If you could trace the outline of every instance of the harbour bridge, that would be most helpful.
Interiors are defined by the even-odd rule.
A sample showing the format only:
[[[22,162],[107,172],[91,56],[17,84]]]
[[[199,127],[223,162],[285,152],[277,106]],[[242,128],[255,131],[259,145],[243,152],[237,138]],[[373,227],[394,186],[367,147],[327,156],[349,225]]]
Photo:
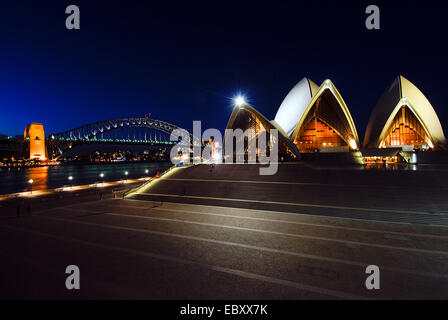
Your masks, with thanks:
[[[165,121],[144,117],[137,118],[122,118],[100,121],[92,123],[62,132],[48,135],[46,141],[49,157],[56,158],[60,156],[70,149],[78,145],[87,143],[106,144],[147,144],[165,147],[171,146],[178,142],[170,140],[171,133],[177,129],[182,130],[184,135],[188,135],[191,143],[196,142],[200,142],[200,139],[196,138],[186,130]]]

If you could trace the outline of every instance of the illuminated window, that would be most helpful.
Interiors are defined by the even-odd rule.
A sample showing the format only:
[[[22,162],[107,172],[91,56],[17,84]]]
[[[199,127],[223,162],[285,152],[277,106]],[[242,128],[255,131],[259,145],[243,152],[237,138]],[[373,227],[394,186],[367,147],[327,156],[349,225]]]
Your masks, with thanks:
[[[302,132],[298,137],[295,142],[300,152],[308,153],[310,152],[314,152],[322,146],[329,146],[334,147],[347,145],[343,139],[338,135],[332,127],[326,124],[318,118],[314,117],[308,123],[304,128]]]
[[[398,112],[389,128],[387,133],[384,139],[381,144],[381,147],[395,146],[412,145],[417,149],[421,148],[427,144],[431,145],[430,139],[423,128],[420,123],[410,109],[405,106],[402,106],[399,112]]]

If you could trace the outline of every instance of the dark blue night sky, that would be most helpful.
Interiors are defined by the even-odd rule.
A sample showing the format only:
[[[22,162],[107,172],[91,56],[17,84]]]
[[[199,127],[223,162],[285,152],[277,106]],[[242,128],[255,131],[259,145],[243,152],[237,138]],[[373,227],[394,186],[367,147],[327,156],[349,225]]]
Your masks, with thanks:
[[[148,113],[155,117],[191,130],[193,120],[203,120],[203,127],[224,128],[232,109],[230,98],[240,91],[246,94],[252,104],[271,119],[288,91],[305,75],[319,84],[327,78],[332,80],[342,95],[352,113],[361,141],[371,111],[380,95],[398,74],[402,74],[422,90],[434,107],[446,132],[448,125],[448,96],[446,92],[447,58],[445,10],[438,2],[422,1],[414,3],[407,1],[368,2],[362,1],[321,1],[306,5],[300,1],[208,1],[204,2],[188,1],[177,2],[163,1],[73,1],[2,1],[0,5],[0,134],[22,134],[27,123],[42,122],[47,133],[63,131],[92,122],[111,118],[143,116]],[[365,28],[365,9],[368,4],[378,4],[381,10],[381,31],[370,31]],[[81,30],[65,29],[65,7],[70,4],[79,5],[81,13]]]

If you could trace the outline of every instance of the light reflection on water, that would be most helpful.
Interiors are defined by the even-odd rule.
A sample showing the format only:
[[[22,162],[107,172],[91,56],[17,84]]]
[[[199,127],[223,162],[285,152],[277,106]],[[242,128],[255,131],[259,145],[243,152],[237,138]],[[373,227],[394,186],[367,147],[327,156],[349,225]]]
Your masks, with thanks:
[[[27,176],[25,180],[28,181],[31,179],[33,180],[33,190],[47,189],[48,187],[47,182],[48,184],[48,173],[50,168],[48,166],[44,167],[24,168],[21,170],[27,172]]]
[[[416,171],[418,168],[418,166],[414,164],[408,164],[394,163],[388,164],[372,163],[368,163],[365,165],[365,169],[376,169],[395,170],[407,170]]]
[[[156,162],[152,163],[104,164],[99,165],[95,164],[83,164],[43,167],[21,168],[0,168],[0,194],[20,192],[30,189],[29,179],[34,179],[32,186],[33,190],[58,188],[67,185],[83,185],[103,181],[116,181],[125,178],[125,172],[128,172],[127,178],[132,179],[148,176],[152,176],[156,175],[158,171],[162,172],[172,166],[171,162]],[[73,177],[72,181],[67,180],[69,176]],[[102,172],[105,177],[99,177]]]

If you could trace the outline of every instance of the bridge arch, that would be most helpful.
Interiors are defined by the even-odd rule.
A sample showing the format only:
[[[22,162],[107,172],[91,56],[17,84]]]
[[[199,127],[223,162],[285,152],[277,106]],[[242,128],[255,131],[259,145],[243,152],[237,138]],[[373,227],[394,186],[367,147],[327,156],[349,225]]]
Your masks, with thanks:
[[[120,118],[116,119],[106,120],[92,123],[69,130],[54,134],[49,135],[49,140],[67,140],[72,141],[81,140],[88,141],[106,133],[123,128],[133,128],[137,127],[154,129],[168,134],[169,136],[175,129],[183,129],[165,121],[149,118]],[[190,139],[192,139],[192,135],[190,133]]]
[[[126,143],[158,143],[168,145],[176,143],[170,141],[170,136],[173,131],[177,129],[181,130],[190,137],[190,143],[201,141],[193,137],[188,131],[166,121],[144,117],[139,118],[121,118],[99,121],[88,124],[58,133],[54,133],[47,136],[48,145],[51,148],[50,153],[54,157],[58,157],[68,149],[77,144],[93,142]],[[159,137],[156,136],[159,132]]]

